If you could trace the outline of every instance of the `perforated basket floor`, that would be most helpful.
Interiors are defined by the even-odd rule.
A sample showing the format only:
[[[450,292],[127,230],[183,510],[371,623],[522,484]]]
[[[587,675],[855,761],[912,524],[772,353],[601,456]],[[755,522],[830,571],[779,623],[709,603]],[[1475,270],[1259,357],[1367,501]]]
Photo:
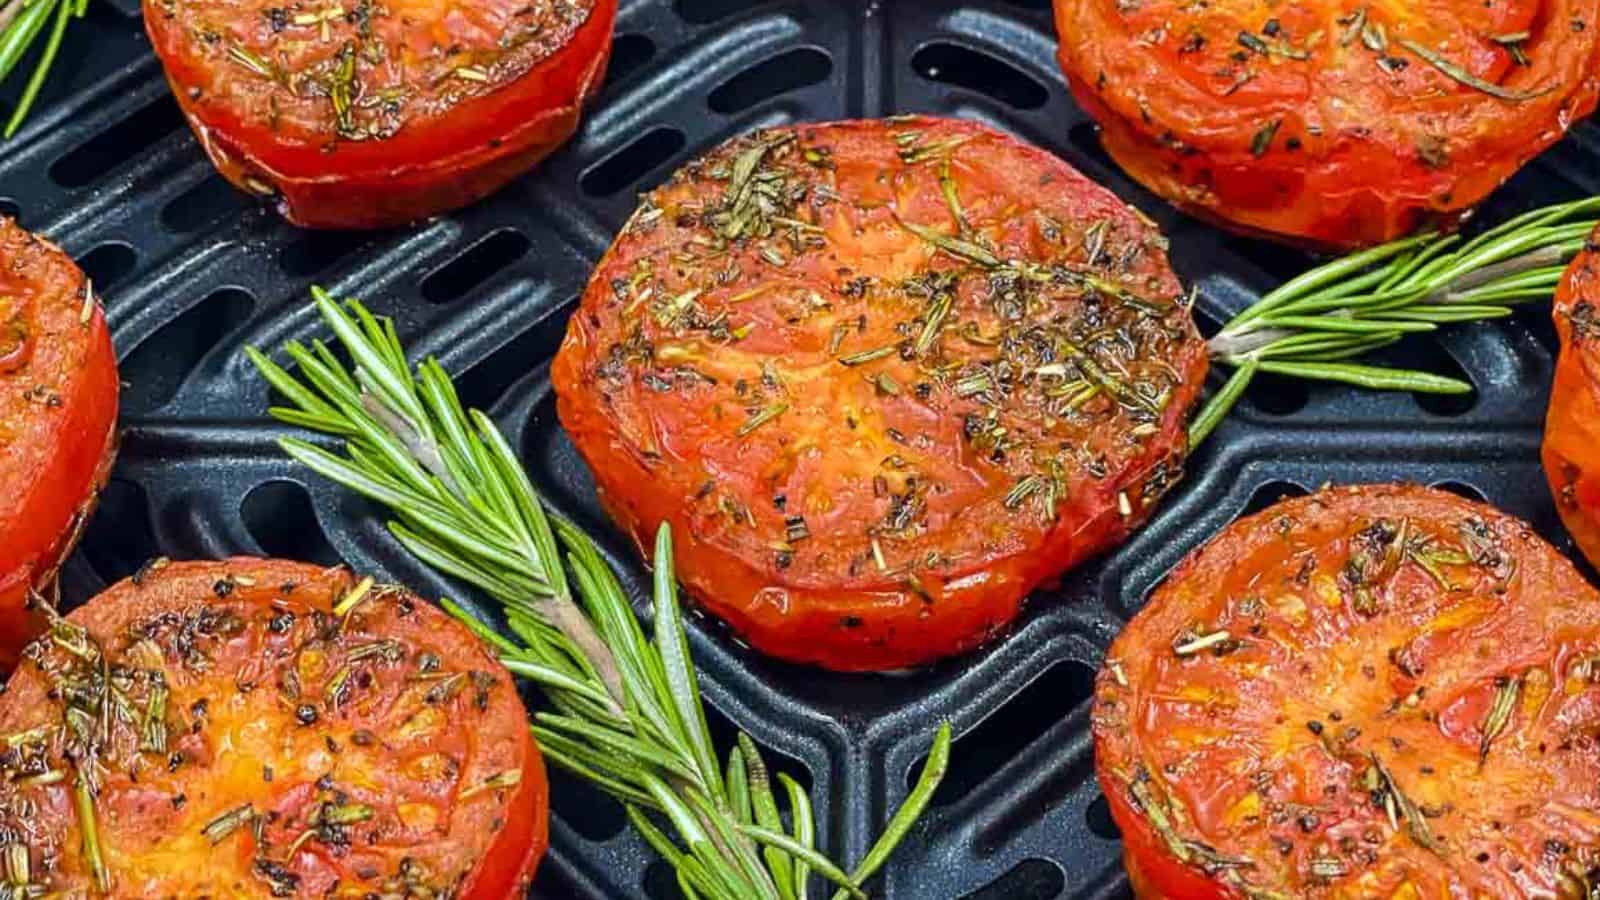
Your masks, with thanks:
[[[551,501],[598,532],[639,590],[640,567],[594,505],[590,477],[556,423],[546,369],[588,270],[643,190],[699,151],[758,124],[921,112],[978,118],[1053,150],[1152,215],[1172,238],[1179,273],[1200,287],[1207,329],[1307,263],[1303,256],[1225,235],[1171,211],[1113,169],[1056,71],[1047,0],[624,1],[611,78],[580,136],[536,173],[471,210],[411,231],[344,235],[300,233],[234,192],[209,168],[181,120],[141,33],[135,0],[107,0],[69,40],[54,83],[24,134],[0,148],[0,210],[55,239],[81,260],[107,301],[125,378],[123,451],[111,486],[65,581],[68,598],[79,601],[156,554],[180,558],[254,552],[349,564],[435,593],[465,594],[415,565],[383,531],[377,509],[290,466],[273,444],[286,430],[264,419],[268,389],[240,358],[245,343],[269,347],[317,331],[305,305],[309,284],[359,296],[394,318],[415,352],[439,354],[471,403],[495,411]],[[824,842],[835,858],[858,860],[916,772],[936,721],[949,718],[959,729],[953,768],[930,813],[892,861],[878,891],[893,900],[1028,900],[1127,896],[1117,838],[1093,779],[1087,708],[1093,671],[1110,639],[1180,556],[1240,513],[1323,483],[1402,479],[1447,486],[1513,510],[1569,551],[1544,488],[1536,455],[1555,342],[1540,308],[1498,325],[1465,327],[1396,350],[1411,363],[1471,379],[1475,395],[1446,401],[1263,381],[1192,462],[1190,475],[1153,523],[1124,548],[1034,598],[1012,636],[984,652],[910,675],[841,677],[775,663],[752,654],[709,625],[695,625],[693,643],[722,740],[737,722],[815,791]],[[617,804],[558,774],[551,850],[533,894],[539,898],[675,898],[669,871],[629,831]],[[1600,132],[1588,125],[1532,166],[1491,204],[1490,215],[1600,190]]]

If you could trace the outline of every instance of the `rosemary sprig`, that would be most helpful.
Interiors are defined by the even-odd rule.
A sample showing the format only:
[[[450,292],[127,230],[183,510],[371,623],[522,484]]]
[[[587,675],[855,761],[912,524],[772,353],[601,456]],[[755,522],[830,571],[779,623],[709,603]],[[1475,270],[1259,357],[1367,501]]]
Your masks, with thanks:
[[[502,604],[513,641],[446,600],[446,607],[501,653],[506,668],[539,684],[551,708],[536,714],[533,729],[548,759],[620,799],[639,834],[673,865],[685,897],[712,900],[806,900],[813,873],[837,885],[836,898],[866,897],[863,888],[924,811],[948,764],[950,727],[940,727],[919,782],[867,856],[848,873],[817,850],[811,801],[794,780],[777,773],[788,802],[789,825],[785,828],[766,763],[753,741],[743,735],[721,764],[711,741],[677,595],[670,532],[663,526],[655,548],[653,640],[646,637],[616,576],[588,534],[547,508],[491,418],[462,406],[448,374],[431,358],[411,370],[391,321],[374,316],[355,300],[340,305],[321,289],[313,289],[316,308],[355,363],[349,371],[321,341],[288,343],[284,351],[300,370],[298,379],[252,347],[246,352],[268,381],[294,405],[270,410],[279,420],[344,439],[344,457],[295,438],[282,439],[284,450],[313,470],[388,507],[395,517],[388,527],[406,548],[435,569],[482,589]]]
[[[87,0],[0,0],[0,84],[4,83],[33,48],[42,40],[42,45],[31,75],[3,132],[5,138],[12,137],[30,112],[58,54],[67,28],[72,19],[84,17],[87,9]]]
[[[1427,233],[1391,242],[1317,267],[1284,284],[1229,321],[1208,343],[1213,361],[1235,371],[1196,417],[1190,428],[1190,447],[1197,447],[1216,428],[1258,373],[1268,372],[1297,378],[1345,383],[1369,389],[1442,394],[1467,393],[1472,387],[1460,380],[1414,370],[1360,364],[1348,361],[1400,340],[1405,334],[1432,331],[1445,324],[1510,316],[1514,304],[1550,298],[1570,261],[1583,247],[1600,218],[1600,196],[1531,210],[1473,238]]]

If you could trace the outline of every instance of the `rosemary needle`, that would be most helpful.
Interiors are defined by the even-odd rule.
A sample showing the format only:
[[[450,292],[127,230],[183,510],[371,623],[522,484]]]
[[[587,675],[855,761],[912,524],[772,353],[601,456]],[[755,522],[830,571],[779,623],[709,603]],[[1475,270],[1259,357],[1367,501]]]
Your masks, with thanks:
[[[293,437],[280,442],[289,454],[315,471],[390,508],[390,529],[405,547],[434,569],[484,590],[503,606],[510,638],[446,599],[444,606],[499,652],[507,669],[538,684],[552,709],[538,713],[533,729],[548,759],[620,799],[638,834],[672,865],[685,897],[769,900],[806,900],[808,882],[819,876],[834,884],[841,898],[865,898],[863,887],[914,825],[946,771],[952,741],[949,725],[939,728],[920,779],[866,857],[849,873],[816,850],[812,801],[794,780],[777,772],[789,808],[787,830],[772,787],[773,776],[754,741],[744,735],[720,765],[710,734],[677,594],[671,533],[663,526],[655,546],[653,638],[646,636],[614,571],[587,533],[548,509],[493,421],[477,410],[464,410],[448,374],[431,358],[411,370],[393,326],[352,300],[340,305],[321,289],[313,289],[315,306],[355,364],[349,369],[321,342],[287,344],[283,352],[299,368],[298,378],[252,347],[246,351],[266,379],[292,406],[271,409],[278,419],[344,440],[344,456]]]
[[[0,0],[0,83],[5,82],[34,47],[40,46],[37,61],[3,133],[5,139],[13,136],[29,114],[58,55],[69,23],[86,15],[87,0]]]
[[[1189,434],[1191,450],[1206,439],[1238,401],[1256,375],[1263,372],[1303,379],[1338,382],[1375,390],[1397,390],[1437,394],[1467,393],[1472,386],[1459,380],[1415,370],[1361,364],[1348,361],[1399,340],[1404,334],[1430,332],[1448,323],[1489,320],[1509,315],[1514,304],[1551,297],[1571,259],[1581,250],[1600,219],[1599,197],[1534,209],[1468,240],[1459,235],[1424,234],[1405,238],[1338,259],[1305,272],[1271,292],[1228,322],[1208,343],[1213,362],[1235,370],[1192,421]]]

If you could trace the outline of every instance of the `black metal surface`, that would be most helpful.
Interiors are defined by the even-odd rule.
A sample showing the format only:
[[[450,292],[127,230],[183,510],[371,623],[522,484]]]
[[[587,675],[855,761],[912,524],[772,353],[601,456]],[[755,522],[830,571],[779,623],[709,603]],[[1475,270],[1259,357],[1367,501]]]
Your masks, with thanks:
[[[463,594],[411,562],[383,530],[375,509],[289,465],[272,441],[287,431],[264,419],[268,389],[240,359],[244,343],[269,347],[317,332],[304,300],[312,282],[358,296],[393,317],[415,351],[440,355],[472,403],[493,409],[553,502],[595,529],[630,574],[641,569],[595,507],[588,475],[556,423],[545,368],[588,271],[642,189],[711,144],[756,125],[918,111],[981,119],[1055,151],[1153,216],[1172,238],[1178,272],[1202,289],[1201,316],[1208,328],[1308,262],[1303,256],[1223,234],[1171,211],[1114,170],[1057,74],[1047,0],[810,0],[632,0],[623,4],[612,76],[579,137],[537,172],[480,206],[411,231],[352,235],[300,233],[232,191],[211,171],[179,117],[141,33],[133,0],[93,5],[89,22],[70,39],[55,83],[23,136],[0,148],[0,209],[57,240],[84,263],[107,301],[125,381],[123,454],[99,513],[67,571],[67,594],[80,599],[156,554],[184,557],[263,553],[346,563],[437,593]],[[779,765],[814,785],[824,843],[836,858],[857,859],[906,789],[937,721],[950,718],[961,734],[948,784],[888,869],[881,893],[894,900],[1104,898],[1126,896],[1116,837],[1094,783],[1087,723],[1091,675],[1110,639],[1180,555],[1243,511],[1322,483],[1402,479],[1450,486],[1526,517],[1568,552],[1536,462],[1554,338],[1538,308],[1500,325],[1466,327],[1404,345],[1396,355],[1474,381],[1472,398],[1446,401],[1263,381],[1197,457],[1159,517],[1127,546],[1035,598],[1010,638],[978,654],[911,674],[846,678],[760,659],[701,623],[691,636],[722,737],[734,721],[778,755]],[[552,850],[534,891],[537,898],[673,898],[669,872],[627,831],[619,807],[581,785],[556,778]],[[1585,125],[1493,200],[1491,211],[1600,191],[1600,132]]]

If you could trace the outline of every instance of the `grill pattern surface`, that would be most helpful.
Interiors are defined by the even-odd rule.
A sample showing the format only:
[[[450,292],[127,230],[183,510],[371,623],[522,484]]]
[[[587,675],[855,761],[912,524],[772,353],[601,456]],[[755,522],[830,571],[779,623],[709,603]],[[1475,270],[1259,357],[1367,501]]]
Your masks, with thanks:
[[[58,241],[85,265],[107,302],[125,379],[123,453],[99,513],[65,575],[66,596],[76,602],[155,555],[186,557],[263,553],[347,564],[439,594],[473,598],[410,561],[383,529],[377,509],[292,467],[273,445],[287,430],[265,419],[268,391],[238,351],[319,333],[304,304],[311,283],[360,297],[392,317],[416,352],[439,354],[469,402],[494,411],[552,502],[596,531],[642,598],[642,569],[594,504],[590,477],[556,423],[546,370],[588,271],[643,190],[691,156],[752,126],[917,111],[981,119],[1056,152],[1154,217],[1172,239],[1175,268],[1201,292],[1198,313],[1208,329],[1308,262],[1302,255],[1227,235],[1176,214],[1114,170],[1056,70],[1047,0],[778,0],[624,0],[611,76],[579,137],[538,171],[473,209],[402,233],[298,233],[215,176],[182,122],[141,33],[136,0],[92,4],[90,18],[70,39],[48,95],[22,136],[0,149],[0,210]],[[1490,500],[1523,517],[1570,553],[1543,484],[1536,456],[1555,342],[1543,308],[1401,345],[1390,355],[1473,381],[1469,399],[1379,396],[1264,379],[1191,463],[1190,473],[1151,525],[1122,549],[1035,597],[1010,638],[980,653],[925,670],[887,677],[827,675],[759,658],[704,621],[691,634],[719,736],[726,744],[736,721],[774,754],[778,765],[815,787],[823,841],[835,856],[856,860],[909,786],[936,722],[949,717],[961,735],[949,781],[887,871],[881,892],[892,900],[1125,898],[1116,834],[1093,779],[1087,710],[1094,670],[1111,638],[1181,555],[1238,515],[1328,481],[1415,480]],[[533,893],[537,898],[676,898],[671,876],[628,831],[619,806],[557,773],[552,850]],[[1600,129],[1583,125],[1492,200],[1487,216],[1600,190]]]

